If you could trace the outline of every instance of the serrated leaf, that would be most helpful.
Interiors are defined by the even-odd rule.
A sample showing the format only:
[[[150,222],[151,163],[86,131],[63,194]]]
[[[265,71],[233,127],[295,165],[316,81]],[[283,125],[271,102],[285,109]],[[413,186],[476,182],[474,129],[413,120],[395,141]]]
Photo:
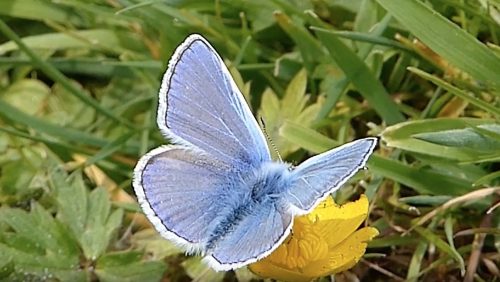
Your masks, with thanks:
[[[301,69],[290,82],[281,101],[281,105],[282,109],[287,109],[286,114],[287,117],[294,117],[300,114],[304,108],[307,102],[308,98],[306,95],[307,77],[307,73],[305,69]]]
[[[72,279],[72,281],[86,281],[87,272],[79,271],[79,251],[76,240],[70,234],[67,229],[56,220],[44,209],[39,205],[35,204],[29,213],[20,209],[6,208],[0,210],[0,220],[7,224],[13,229],[14,233],[5,235],[5,241],[0,240],[0,252],[3,256],[7,256],[14,264],[14,270],[10,274],[8,280],[30,280],[35,278],[44,280],[52,277],[62,280]]]
[[[186,272],[192,279],[192,281],[200,282],[204,281],[208,281],[219,282],[223,280],[225,273],[223,272],[217,272],[212,269],[204,263],[197,257],[186,259],[182,264]]]
[[[84,232],[87,219],[87,193],[86,188],[83,182],[81,171],[77,171],[68,177],[67,174],[59,170],[55,169],[51,175],[53,186],[56,193],[56,198],[58,206],[58,212],[57,217],[71,229],[75,237],[79,238]]]
[[[133,234],[131,240],[132,245],[137,249],[142,250],[149,255],[152,259],[159,260],[163,259],[170,256],[180,254],[185,252],[179,247],[172,242],[168,240],[159,235],[157,231],[151,228],[150,228],[139,231]]]
[[[2,168],[2,176],[0,179],[0,191],[6,195],[13,195],[25,191],[31,185],[29,185],[36,173],[36,168],[30,166],[26,166],[26,160],[18,160],[16,161],[12,161],[3,165]]]
[[[165,264],[159,261],[141,261],[142,255],[137,252],[120,252],[118,253],[110,253],[101,257],[97,262],[95,271],[100,280],[104,282],[125,281],[160,281],[166,268]]]
[[[306,70],[302,69],[294,77],[285,91],[284,97],[280,100],[276,94],[271,89],[267,89],[263,94],[259,114],[263,119],[265,123],[266,131],[276,147],[279,153],[285,156],[300,148],[295,144],[280,136],[281,127],[288,121],[297,123],[306,128],[311,125],[321,106],[322,100],[320,99],[311,105],[307,105],[309,98],[306,94],[307,76]]]
[[[0,255],[0,280],[4,280],[5,279],[9,276],[15,271],[15,267],[14,263],[11,259],[6,256],[4,256]]]
[[[125,252],[119,252],[109,253],[104,255],[100,258],[98,259],[97,263],[99,267],[104,269],[105,268],[117,266],[130,264],[138,262],[140,262],[142,257],[142,253],[133,251],[127,251]]]
[[[80,238],[83,251],[85,255],[88,259],[95,260],[104,253],[109,243],[110,239],[109,233],[105,225],[111,209],[111,205],[107,191],[103,188],[96,188],[89,194],[87,209],[87,220],[85,226],[85,230]]]

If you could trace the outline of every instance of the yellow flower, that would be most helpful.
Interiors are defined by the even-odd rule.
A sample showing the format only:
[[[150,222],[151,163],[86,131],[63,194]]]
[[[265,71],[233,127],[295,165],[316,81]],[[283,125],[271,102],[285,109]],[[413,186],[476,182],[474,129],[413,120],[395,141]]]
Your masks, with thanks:
[[[316,278],[325,276],[344,271],[354,266],[365,253],[367,242],[378,234],[378,229],[367,227],[355,231],[366,217],[368,210],[368,200],[364,194],[359,200],[340,206],[336,205],[330,196],[309,214],[295,218],[291,234],[282,245],[267,257],[249,266],[251,271],[263,277],[293,282],[310,281]]]

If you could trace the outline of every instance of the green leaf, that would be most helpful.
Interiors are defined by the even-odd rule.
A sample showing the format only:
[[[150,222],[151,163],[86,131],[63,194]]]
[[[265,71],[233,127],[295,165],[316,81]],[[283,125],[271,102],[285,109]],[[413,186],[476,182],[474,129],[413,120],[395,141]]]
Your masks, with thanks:
[[[421,133],[413,135],[415,138],[436,144],[449,147],[468,148],[481,153],[484,152],[492,152],[490,153],[500,152],[500,139],[494,139],[489,136],[483,134],[475,128],[493,132],[500,135],[500,125],[496,124],[484,124],[476,127],[460,129],[445,130],[433,132]]]
[[[101,257],[97,262],[95,271],[100,281],[106,282],[123,281],[160,281],[166,268],[166,265],[160,261],[141,261],[142,257],[141,253],[130,251],[132,252],[125,252],[109,253]]]
[[[419,205],[438,206],[450,200],[453,197],[449,196],[436,196],[422,195],[418,195],[416,196],[405,197],[399,198],[401,202],[412,205]]]
[[[26,166],[26,161],[22,159],[20,160],[14,160],[6,164],[2,165],[2,171],[3,177],[0,178],[0,191],[6,195],[11,195],[20,194],[27,191],[31,183],[37,172],[37,168],[30,166]]]
[[[266,131],[279,152],[285,156],[298,149],[297,145],[288,141],[286,138],[281,138],[281,126],[289,121],[295,123],[300,124],[304,127],[311,126],[318,110],[322,102],[318,102],[308,105],[309,97],[306,93],[307,77],[307,72],[303,69],[297,73],[290,83],[285,91],[284,97],[280,100],[276,94],[270,89],[266,89],[263,94],[259,114],[265,122]]]
[[[65,173],[55,167],[50,176],[51,178],[51,183],[55,191],[58,209],[57,217],[71,229],[76,239],[80,237],[84,232],[87,219],[87,191],[82,178],[81,172],[77,171],[68,177]]]
[[[187,274],[195,281],[209,281],[218,282],[223,281],[225,274],[224,272],[217,272],[212,269],[204,263],[197,257],[186,259],[182,264]]]
[[[500,58],[474,37],[420,1],[412,0],[397,1],[389,0],[377,0],[380,5],[390,13],[412,33],[425,44],[445,59],[455,66],[470,74],[476,79],[495,88],[496,90],[500,90],[500,81],[497,76],[500,72]]]
[[[15,271],[15,267],[14,262],[8,257],[4,255],[6,254],[0,254],[0,280],[5,281],[7,281],[7,277],[8,277]]]
[[[182,249],[169,240],[165,240],[157,231],[151,228],[149,228],[133,233],[131,240],[132,245],[150,255],[154,258],[159,259],[163,259],[167,257],[184,253]]]
[[[462,161],[472,161],[489,155],[469,148],[446,146],[424,141],[417,137],[422,134],[425,134],[450,130],[464,129],[473,126],[478,126],[484,124],[491,124],[492,121],[484,119],[463,118],[459,119],[444,118],[432,119],[411,121],[402,123],[386,128],[381,135],[383,141],[385,141],[387,146],[406,150],[412,152],[448,159],[452,159]]]
[[[87,220],[85,225],[85,229],[80,238],[82,248],[85,255],[88,259],[95,260],[104,253],[110,241],[112,233],[116,231],[116,224],[113,224],[112,229],[108,230],[106,226],[111,209],[111,205],[107,191],[103,188],[96,188],[89,194],[87,209]],[[120,217],[122,214],[118,214]],[[121,223],[121,217],[119,219]]]
[[[35,204],[29,213],[20,209],[6,208],[0,209],[0,221],[11,227],[14,232],[5,234],[8,240],[4,241],[0,240],[0,252],[2,256],[6,256],[13,262],[14,270],[10,274],[8,280],[24,280],[30,277],[37,277],[43,280],[51,278],[56,278],[61,280],[86,281],[87,273],[79,269],[79,249],[77,243],[65,227],[56,220],[43,208],[39,205]]]
[[[123,252],[117,252],[109,253],[105,255],[98,259],[97,263],[99,267],[104,269],[106,268],[129,264],[133,263],[140,262],[142,257],[142,253],[141,252],[131,251],[127,251]]]
[[[50,88],[45,84],[38,80],[34,79],[21,79],[11,84],[2,94],[2,100],[12,106],[29,115],[34,115],[38,114],[42,110],[41,106],[45,101],[50,94]]]
[[[74,237],[78,240],[86,258],[91,260],[95,260],[103,254],[107,248],[114,234],[120,226],[123,218],[123,210],[119,209],[112,210],[108,192],[103,188],[96,188],[89,194],[82,178],[81,172],[77,171],[67,178],[65,173],[55,168],[51,174],[52,186],[56,193],[56,197],[58,205],[58,211],[57,218],[66,224],[71,230]]]
[[[397,105],[391,98],[380,81],[376,78],[366,64],[335,35],[331,34],[326,30],[320,29],[315,29],[319,38],[330,53],[330,55],[361,94],[381,117],[389,124],[393,124],[404,121],[404,117],[398,109]]]
[[[326,87],[326,100],[323,105],[316,118],[317,122],[324,118],[328,116],[342,94],[343,94],[347,91],[350,84],[349,81],[350,81],[343,73],[339,78],[330,83],[330,86]],[[368,36],[378,37],[382,35],[388,26],[391,19],[390,15],[385,15],[379,22],[372,26]],[[358,57],[362,60],[366,60],[372,50],[374,46],[371,44],[364,44],[357,52]],[[342,37],[342,35],[338,34],[339,32],[327,29],[325,32],[327,31],[337,35],[337,36]],[[331,75],[325,76],[324,82],[328,82],[332,80]],[[367,2],[363,3],[365,7],[366,6],[371,6],[368,0]],[[318,24],[313,24],[314,26],[318,26]],[[358,22],[361,19],[357,18]],[[317,27],[312,27],[313,30]]]

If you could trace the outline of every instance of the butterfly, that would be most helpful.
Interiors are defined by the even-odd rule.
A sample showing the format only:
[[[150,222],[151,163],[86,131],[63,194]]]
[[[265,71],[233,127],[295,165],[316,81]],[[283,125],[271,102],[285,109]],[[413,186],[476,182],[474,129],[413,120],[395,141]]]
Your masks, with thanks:
[[[238,268],[264,258],[279,246],[290,233],[294,216],[307,214],[331,193],[341,186],[359,170],[364,167],[377,142],[376,138],[361,139],[312,157],[295,167],[283,162],[273,161],[263,133],[221,58],[207,41],[199,35],[193,34],[188,37],[176,50],[171,58],[160,89],[157,121],[161,133],[174,144],[156,148],[140,158],[134,170],[133,186],[139,202],[145,214],[158,232],[164,237],[183,247],[189,253],[197,253],[204,256],[204,261],[215,270],[222,271]]]

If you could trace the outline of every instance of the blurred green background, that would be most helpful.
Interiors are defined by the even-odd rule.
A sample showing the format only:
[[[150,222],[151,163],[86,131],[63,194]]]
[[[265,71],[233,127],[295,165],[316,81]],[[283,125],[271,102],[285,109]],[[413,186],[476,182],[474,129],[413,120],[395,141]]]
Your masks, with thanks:
[[[370,200],[370,215],[366,224],[378,228],[380,235],[369,244],[367,254],[355,268],[335,276],[335,281],[402,281],[500,281],[500,233],[499,205],[500,115],[500,1],[496,0],[222,0],[218,1],[184,0],[147,1],[131,0],[1,0],[0,5],[0,281],[244,281],[259,279],[244,269],[226,273],[212,272],[195,257],[188,257],[157,234],[140,214],[131,189],[131,174],[137,158],[152,148],[165,143],[155,123],[159,83],[173,49],[190,33],[200,33],[210,41],[225,60],[255,114],[265,120],[267,131],[286,160],[294,163],[348,141],[367,136],[381,136],[381,145],[369,162],[368,167],[334,196],[340,204],[366,193]]]

